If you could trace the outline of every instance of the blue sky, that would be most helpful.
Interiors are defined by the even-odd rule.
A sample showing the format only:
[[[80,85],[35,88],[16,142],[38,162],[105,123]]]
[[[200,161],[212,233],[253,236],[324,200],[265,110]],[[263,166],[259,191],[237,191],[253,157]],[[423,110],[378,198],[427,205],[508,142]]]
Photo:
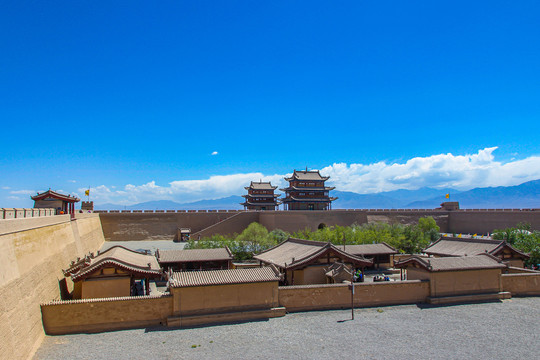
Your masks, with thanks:
[[[2,149],[0,157],[0,207],[31,206],[29,194],[49,188],[80,195],[90,185],[95,202],[126,204],[153,199],[167,199],[184,202],[243,193],[245,182],[262,178],[277,182],[295,168],[325,169],[338,189],[363,193],[426,186],[465,189],[480,186],[513,185],[540,177],[539,136],[540,124],[540,4],[536,1],[458,1],[450,2],[408,1],[278,1],[265,3],[249,1],[162,1],[155,3],[140,1],[86,1],[50,3],[21,1],[0,4],[0,118],[2,122]]]

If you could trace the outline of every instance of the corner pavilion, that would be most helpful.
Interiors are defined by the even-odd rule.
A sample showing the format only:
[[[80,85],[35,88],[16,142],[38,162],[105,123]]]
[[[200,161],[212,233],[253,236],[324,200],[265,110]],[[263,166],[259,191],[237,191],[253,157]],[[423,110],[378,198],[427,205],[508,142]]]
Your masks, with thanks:
[[[75,204],[81,200],[74,196],[61,194],[56,192],[50,189],[42,193],[38,193],[36,196],[31,196],[31,199],[35,201],[34,208],[55,208],[58,215],[62,212],[65,214],[75,214]]]

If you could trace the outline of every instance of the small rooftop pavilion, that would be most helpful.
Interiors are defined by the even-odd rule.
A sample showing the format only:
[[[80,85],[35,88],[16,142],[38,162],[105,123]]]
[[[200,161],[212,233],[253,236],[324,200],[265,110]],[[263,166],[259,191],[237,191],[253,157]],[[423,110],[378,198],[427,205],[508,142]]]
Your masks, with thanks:
[[[142,287],[142,293],[137,295],[150,295],[150,288],[149,283],[151,279],[160,279],[162,275],[162,270],[155,256],[133,251],[121,246],[115,246],[95,256],[90,254],[81,259],[74,260],[68,269],[63,271],[66,278],[70,277],[74,284],[72,296],[75,299],[130,296],[136,294],[138,285]]]
[[[81,200],[74,196],[61,194],[53,191],[49,188],[49,190],[30,197],[35,201],[34,208],[54,208],[57,210],[57,214],[63,213],[66,214],[75,214],[75,204]]]
[[[326,274],[329,266],[336,262],[348,264],[355,268],[363,269],[373,264],[373,261],[360,256],[353,255],[342,250],[330,243],[291,238],[253,257],[265,264],[274,265],[284,273],[284,283],[289,285],[316,284],[327,283],[327,278]]]

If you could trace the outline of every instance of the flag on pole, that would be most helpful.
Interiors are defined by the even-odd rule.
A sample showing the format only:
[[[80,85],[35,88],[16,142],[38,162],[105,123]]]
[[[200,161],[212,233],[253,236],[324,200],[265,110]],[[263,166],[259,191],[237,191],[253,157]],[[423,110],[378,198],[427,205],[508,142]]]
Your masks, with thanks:
[[[444,196],[446,197],[444,198],[449,199],[450,196],[449,193]]]
[[[89,196],[90,192],[90,189],[86,190],[85,191],[85,196]]]

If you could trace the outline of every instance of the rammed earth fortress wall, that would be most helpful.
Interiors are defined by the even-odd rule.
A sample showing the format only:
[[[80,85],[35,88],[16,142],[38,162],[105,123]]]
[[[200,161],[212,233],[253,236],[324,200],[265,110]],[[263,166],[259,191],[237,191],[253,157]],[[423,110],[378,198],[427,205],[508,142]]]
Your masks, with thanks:
[[[457,210],[417,209],[372,209],[368,210],[295,211],[171,211],[163,212],[145,211],[99,212],[106,240],[112,241],[135,240],[171,240],[177,237],[178,228],[191,228],[192,239],[217,234],[241,233],[250,222],[258,222],[270,230],[278,228],[289,232],[293,232],[307,228],[314,230],[322,226],[362,224],[377,222],[412,224],[417,223],[419,218],[429,216],[433,217],[443,232],[488,234],[494,230],[514,226],[521,222],[528,223],[535,229],[540,229],[540,209]]]
[[[0,220],[0,354],[7,359],[25,359],[30,357],[40,344],[44,335],[40,304],[59,298],[59,281],[64,278],[61,270],[73,260],[89,252],[94,252],[102,246],[104,239],[100,221],[97,214],[77,214],[76,220],[71,221],[69,215],[62,215],[41,217]]]

